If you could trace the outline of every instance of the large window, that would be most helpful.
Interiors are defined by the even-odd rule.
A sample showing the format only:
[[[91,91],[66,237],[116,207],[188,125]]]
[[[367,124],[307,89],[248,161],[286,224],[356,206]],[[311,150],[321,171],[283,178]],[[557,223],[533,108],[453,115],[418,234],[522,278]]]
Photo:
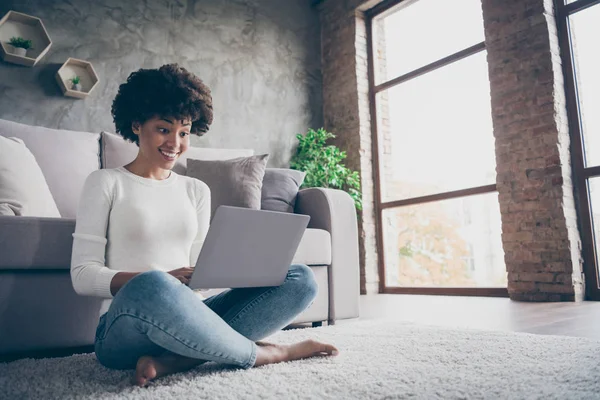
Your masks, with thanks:
[[[372,111],[375,116],[373,137],[377,152],[374,163],[376,171],[376,199],[379,221],[380,291],[390,293],[415,293],[507,296],[507,277],[501,241],[501,220],[496,186],[495,155],[481,0],[404,0],[391,4],[387,2],[368,13],[370,57],[370,83]]]
[[[600,112],[600,57],[598,53],[598,39],[600,35],[600,0],[555,0],[556,13],[566,87],[567,106],[572,145],[572,159],[580,225],[583,247],[587,297],[594,300],[600,300],[600,287],[598,283],[598,250],[600,243]]]

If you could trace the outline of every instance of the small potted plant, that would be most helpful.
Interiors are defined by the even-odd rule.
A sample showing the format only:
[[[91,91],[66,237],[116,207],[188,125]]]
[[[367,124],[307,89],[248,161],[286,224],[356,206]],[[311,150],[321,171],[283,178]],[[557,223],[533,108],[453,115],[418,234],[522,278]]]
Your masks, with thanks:
[[[80,76],[75,75],[74,77],[70,79],[72,83],[72,89],[77,91],[81,91]]]
[[[32,41],[30,40],[25,39],[21,37],[11,37],[9,43],[14,49],[13,53],[18,56],[25,57],[27,52],[27,50],[32,49]]]

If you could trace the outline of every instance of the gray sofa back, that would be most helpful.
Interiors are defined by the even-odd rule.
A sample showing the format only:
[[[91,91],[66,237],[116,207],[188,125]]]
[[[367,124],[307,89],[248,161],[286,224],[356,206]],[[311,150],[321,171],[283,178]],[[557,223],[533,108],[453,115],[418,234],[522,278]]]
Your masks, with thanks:
[[[125,165],[134,160],[138,152],[138,148],[136,144],[126,141],[119,135],[103,131],[101,134],[101,164],[102,168],[115,168]],[[203,160],[218,160],[252,156],[255,152],[251,149],[229,149],[203,148],[190,146],[187,151],[178,158],[172,170],[181,175],[186,175],[187,159],[189,158]]]
[[[127,164],[135,159],[139,148],[133,143],[124,140],[121,136],[106,132],[98,133],[82,132],[27,125],[11,121],[0,119],[0,135],[6,137],[16,137],[22,139],[34,156],[39,164],[62,218],[75,218],[80,195],[86,178],[93,171],[102,168],[115,168]],[[190,147],[177,161],[173,169],[177,174],[186,175],[187,158],[192,158],[206,160],[216,160],[250,156],[254,154],[253,149],[223,149]]]

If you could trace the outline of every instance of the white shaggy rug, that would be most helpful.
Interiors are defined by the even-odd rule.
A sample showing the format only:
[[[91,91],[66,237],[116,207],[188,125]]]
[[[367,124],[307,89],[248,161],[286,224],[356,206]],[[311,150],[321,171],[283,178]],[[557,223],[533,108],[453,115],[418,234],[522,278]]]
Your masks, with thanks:
[[[570,337],[546,336],[518,333],[451,329],[385,321],[371,321],[367,320],[317,328],[282,331],[268,339],[273,342],[288,343],[313,337],[335,344],[340,350],[340,356],[309,359],[242,370],[210,363],[199,366],[192,370],[158,379],[145,388],[132,387],[129,382],[133,371],[116,371],[103,368],[91,354],[40,360],[26,359],[0,365],[0,398],[5,399],[302,399],[482,399],[600,399],[600,341]]]

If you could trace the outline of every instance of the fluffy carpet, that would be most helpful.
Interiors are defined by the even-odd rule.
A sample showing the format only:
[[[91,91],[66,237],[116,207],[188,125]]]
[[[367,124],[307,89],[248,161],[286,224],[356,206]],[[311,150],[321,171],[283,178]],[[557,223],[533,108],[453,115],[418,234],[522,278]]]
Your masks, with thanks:
[[[367,320],[311,329],[299,329],[280,332],[268,339],[274,343],[289,343],[309,338],[315,338],[335,344],[340,350],[340,356],[308,359],[242,370],[212,363],[207,363],[192,370],[158,379],[145,388],[132,387],[129,382],[133,371],[114,371],[102,367],[91,354],[41,360],[27,359],[0,364],[0,399],[166,399],[170,398],[187,399],[295,399],[306,398],[329,399],[388,399],[392,398],[441,399],[583,399],[600,398],[600,341],[579,338],[535,335],[518,333],[452,329],[417,325],[396,322]]]

